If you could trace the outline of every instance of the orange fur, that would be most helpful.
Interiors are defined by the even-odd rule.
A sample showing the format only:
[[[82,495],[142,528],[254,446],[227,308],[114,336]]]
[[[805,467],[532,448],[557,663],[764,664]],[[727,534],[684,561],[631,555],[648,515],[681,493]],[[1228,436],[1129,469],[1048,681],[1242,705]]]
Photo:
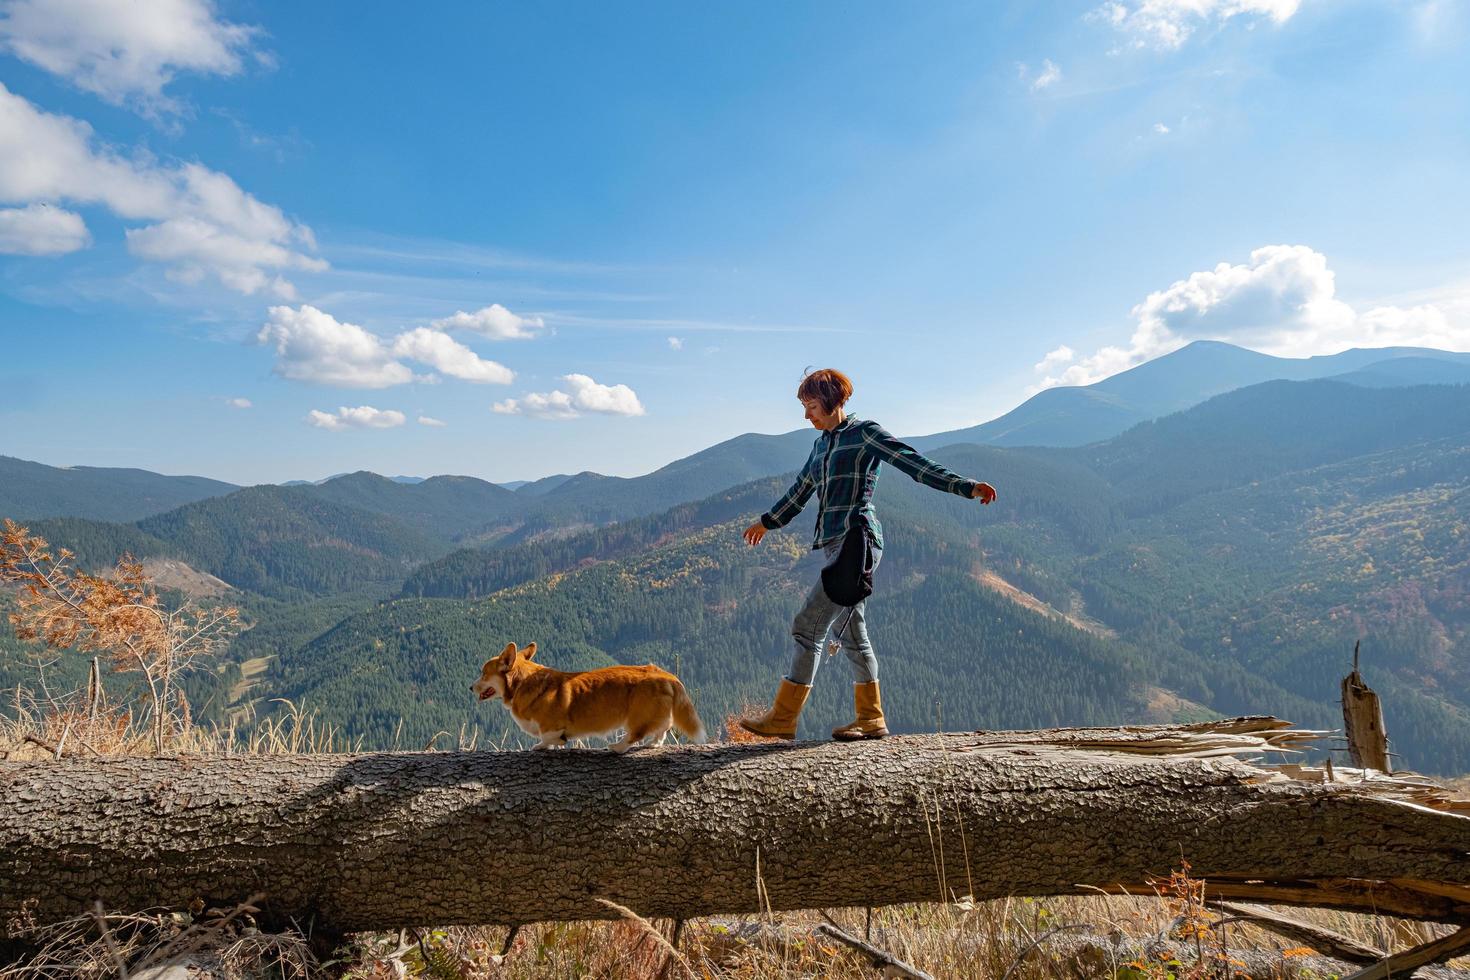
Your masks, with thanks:
[[[533,662],[537,647],[535,642],[520,650],[512,641],[499,655],[484,664],[480,678],[471,687],[480,700],[500,697],[521,729],[541,740],[533,749],[542,750],[565,744],[568,740],[625,731],[622,739],[608,747],[619,754],[645,738],[660,746],[671,727],[695,741],[704,741],[705,730],[679,678],[655,666],[618,666],[580,672],[561,672]]]

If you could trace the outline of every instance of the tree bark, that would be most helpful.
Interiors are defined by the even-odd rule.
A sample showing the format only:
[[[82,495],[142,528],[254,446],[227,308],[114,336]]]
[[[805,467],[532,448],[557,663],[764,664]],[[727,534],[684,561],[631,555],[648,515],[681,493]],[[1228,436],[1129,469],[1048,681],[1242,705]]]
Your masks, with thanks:
[[[1470,922],[1470,818],[1423,785],[1380,777],[1359,784],[1298,778],[1219,754],[1290,745],[1299,734],[1268,718],[1192,726],[904,736],[875,741],[670,747],[617,756],[605,751],[136,758],[0,764],[0,923],[59,920],[102,903],[113,910],[233,903],[262,892],[267,913],[341,931],[436,925],[608,918],[607,899],[647,916],[678,918],[753,911],[1120,890],[1143,892],[1186,859],[1214,897],[1362,908],[1444,921]]]

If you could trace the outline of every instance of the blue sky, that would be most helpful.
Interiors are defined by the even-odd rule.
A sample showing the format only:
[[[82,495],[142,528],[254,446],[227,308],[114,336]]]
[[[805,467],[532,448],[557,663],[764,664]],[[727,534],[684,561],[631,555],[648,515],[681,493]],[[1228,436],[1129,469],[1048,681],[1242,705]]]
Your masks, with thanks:
[[[783,432],[803,424],[792,392],[805,366],[839,366],[855,378],[854,411],[905,435],[951,429],[998,416],[1044,385],[1089,382],[1200,337],[1219,338],[1290,357],[1401,343],[1470,350],[1470,4],[1463,0],[1123,0],[1100,3],[445,4],[411,11],[398,5],[0,0],[0,453],[49,463],[130,466],[255,484],[368,468],[386,474],[463,473],[501,481],[586,469],[632,476],[744,431]]]

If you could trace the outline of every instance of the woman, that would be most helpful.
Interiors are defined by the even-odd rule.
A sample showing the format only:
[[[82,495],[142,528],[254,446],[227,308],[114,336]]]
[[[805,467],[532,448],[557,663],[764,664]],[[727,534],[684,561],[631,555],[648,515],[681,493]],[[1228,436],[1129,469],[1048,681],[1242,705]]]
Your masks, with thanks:
[[[808,373],[800,384],[796,395],[805,408],[805,418],[822,433],[794,483],[776,504],[743,532],[744,541],[753,546],[760,542],[768,531],[788,525],[815,492],[820,503],[812,549],[823,549],[829,563],[837,556],[853,521],[863,522],[872,549],[874,568],[882,553],[882,532],[871,501],[882,462],[887,462],[926,486],[991,503],[997,494],[989,484],[963,479],[893,437],[877,423],[848,416],[843,407],[854,391],[850,379],[837,370],[825,369]],[[782,679],[773,707],[760,717],[739,719],[739,725],[755,735],[788,739],[795,738],[798,717],[809,695],[828,630],[844,608],[831,601],[819,579],[792,624],[796,648],[789,674]],[[864,600],[845,613],[839,641],[854,673],[856,720],[831,732],[839,740],[881,738],[889,734],[881,708],[876,659],[864,623]]]

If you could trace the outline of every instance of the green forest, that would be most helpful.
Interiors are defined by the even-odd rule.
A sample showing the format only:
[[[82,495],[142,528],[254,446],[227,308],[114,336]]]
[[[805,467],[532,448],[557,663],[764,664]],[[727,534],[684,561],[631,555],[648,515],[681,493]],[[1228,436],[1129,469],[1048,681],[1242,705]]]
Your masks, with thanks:
[[[1338,727],[1337,686],[1360,640],[1366,678],[1383,695],[1392,747],[1403,766],[1440,773],[1470,772],[1470,388],[1447,385],[1373,389],[1326,381],[1256,384],[1077,450],[956,445],[929,451],[953,470],[996,485],[1001,499],[989,508],[885,473],[876,498],[887,542],[869,615],[890,726],[899,731],[1107,724],[1267,712],[1315,729]],[[420,747],[439,733],[478,732],[481,744],[522,744],[503,707],[471,698],[480,663],[510,641],[539,643],[542,661],[561,670],[652,661],[683,676],[708,725],[770,697],[790,657],[789,623],[820,567],[808,546],[814,509],[752,549],[738,532],[782,493],[808,439],[757,437],[636,479],[607,483],[599,500],[590,475],[560,480],[525,497],[483,482],[438,478],[411,487],[362,473],[317,487],[256,487],[194,502],[126,524],[57,516],[29,525],[90,568],[108,567],[120,553],[178,560],[226,581],[248,627],[218,662],[188,681],[189,700],[208,718],[273,711],[275,697],[306,705],[368,747]],[[802,735],[819,738],[851,712],[847,662],[824,657]],[[35,686],[34,646],[0,638],[0,684]],[[47,669],[46,683],[60,690],[85,676],[85,658],[61,654]]]

